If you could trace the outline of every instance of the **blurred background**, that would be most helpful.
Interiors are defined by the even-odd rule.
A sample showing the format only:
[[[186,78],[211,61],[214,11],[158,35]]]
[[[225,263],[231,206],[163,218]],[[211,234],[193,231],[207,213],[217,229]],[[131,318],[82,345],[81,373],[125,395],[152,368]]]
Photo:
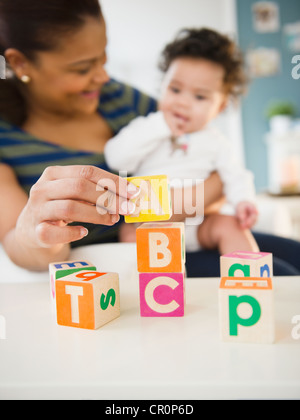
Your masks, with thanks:
[[[100,0],[107,23],[108,37],[108,60],[107,69],[111,76],[135,86],[149,94],[158,97],[162,74],[157,68],[162,48],[175,37],[179,30],[185,27],[208,27],[229,35],[236,41],[244,53],[251,82],[248,93],[237,107],[230,106],[218,120],[217,124],[232,142],[241,161],[254,173],[261,214],[258,229],[290,237],[300,239],[300,0],[288,0],[260,1],[254,0]]]

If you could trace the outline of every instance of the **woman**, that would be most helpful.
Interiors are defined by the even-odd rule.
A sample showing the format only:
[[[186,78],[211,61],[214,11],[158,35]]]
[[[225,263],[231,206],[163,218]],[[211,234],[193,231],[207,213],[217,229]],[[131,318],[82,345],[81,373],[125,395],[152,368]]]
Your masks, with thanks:
[[[109,78],[104,68],[106,60],[106,30],[98,0],[70,0],[68,5],[66,1],[52,0],[43,3],[38,0],[0,0],[0,54],[4,56],[12,72],[12,77],[1,83],[0,114],[2,118],[0,126],[0,193],[6,205],[0,207],[0,240],[9,257],[18,265],[33,270],[46,270],[50,261],[67,260],[71,246],[111,241],[117,238],[117,227],[111,228],[119,219],[119,215],[130,213],[128,200],[137,193],[123,180],[108,172],[103,157],[104,144],[136,115],[144,115],[156,109],[155,101],[133,89]],[[222,187],[218,176],[213,176],[206,185],[206,205],[221,196]],[[104,212],[97,210],[97,203],[109,180],[117,187],[113,191]],[[196,275],[203,275],[199,268]],[[219,255],[214,254],[215,262]]]

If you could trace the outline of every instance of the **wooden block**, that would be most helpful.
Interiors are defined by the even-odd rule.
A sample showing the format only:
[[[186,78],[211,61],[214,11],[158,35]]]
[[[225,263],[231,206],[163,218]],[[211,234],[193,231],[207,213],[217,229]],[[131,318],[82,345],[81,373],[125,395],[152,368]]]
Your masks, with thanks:
[[[226,277],[221,279],[219,294],[219,306],[220,324],[221,340],[228,342],[236,342],[251,343],[270,344],[275,341],[274,301],[272,280],[269,278]]]
[[[136,232],[137,244],[137,257],[138,271],[142,273],[180,273],[184,271],[185,265],[185,248],[184,223],[160,223],[158,224],[144,224],[139,227]]]
[[[97,268],[93,264],[88,261],[82,260],[78,260],[76,261],[68,261],[53,263],[49,264],[50,282],[50,296],[52,308],[56,308],[55,297],[55,282],[56,280],[82,270],[97,271]]]
[[[140,312],[142,317],[184,317],[185,297],[185,277],[183,273],[140,273],[139,277],[140,285]]]
[[[261,252],[257,253],[249,252],[236,252],[229,254],[221,256],[221,277],[234,277],[238,276],[251,277],[266,277],[273,278],[273,257],[271,253],[267,253]]]
[[[81,271],[56,280],[56,295],[57,323],[60,325],[94,330],[99,328],[116,318],[120,316],[120,305],[119,276],[115,273],[101,273],[93,271]]]
[[[130,182],[137,186],[141,189],[141,193],[136,199],[132,200],[136,206],[136,212],[129,216],[125,216],[125,223],[140,223],[147,222],[168,221],[172,216],[172,210],[171,197],[168,179],[168,177],[163,175],[155,175],[157,176],[135,177],[127,178]]]

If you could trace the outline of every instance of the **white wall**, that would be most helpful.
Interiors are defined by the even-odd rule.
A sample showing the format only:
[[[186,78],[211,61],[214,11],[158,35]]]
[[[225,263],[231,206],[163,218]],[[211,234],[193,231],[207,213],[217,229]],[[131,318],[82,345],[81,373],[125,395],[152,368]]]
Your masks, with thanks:
[[[157,97],[160,88],[161,74],[158,68],[158,62],[164,46],[173,39],[180,29],[187,27],[200,27],[204,26],[212,28],[236,37],[236,29],[235,0],[100,0],[104,15],[106,19],[108,35],[108,60],[107,69],[110,75],[118,79],[133,85],[149,94]],[[243,160],[243,149],[240,110],[228,109],[216,124],[233,140],[239,154]]]

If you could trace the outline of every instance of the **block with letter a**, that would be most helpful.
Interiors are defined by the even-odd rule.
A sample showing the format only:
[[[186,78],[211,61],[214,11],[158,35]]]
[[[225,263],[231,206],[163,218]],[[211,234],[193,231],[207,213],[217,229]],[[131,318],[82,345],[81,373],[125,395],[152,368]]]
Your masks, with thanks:
[[[219,292],[219,306],[220,324],[221,340],[228,342],[256,343],[265,344],[271,344],[275,342],[274,301],[272,279],[265,277],[254,278],[236,277],[222,277]]]
[[[166,223],[152,224],[148,223],[140,226],[137,230],[137,257],[140,286],[140,308],[142,317],[180,317],[184,316],[185,297],[185,250],[184,227],[184,223]]]
[[[115,273],[101,273],[94,271],[81,271],[56,280],[56,298],[57,320],[58,325],[74,327],[95,330],[101,327],[107,323],[120,316],[120,303],[119,276]]]
[[[273,278],[273,257],[271,253],[267,253],[261,252],[257,253],[251,252],[236,252],[229,254],[221,256],[221,277],[238,277],[242,276],[247,277],[264,277]]]

